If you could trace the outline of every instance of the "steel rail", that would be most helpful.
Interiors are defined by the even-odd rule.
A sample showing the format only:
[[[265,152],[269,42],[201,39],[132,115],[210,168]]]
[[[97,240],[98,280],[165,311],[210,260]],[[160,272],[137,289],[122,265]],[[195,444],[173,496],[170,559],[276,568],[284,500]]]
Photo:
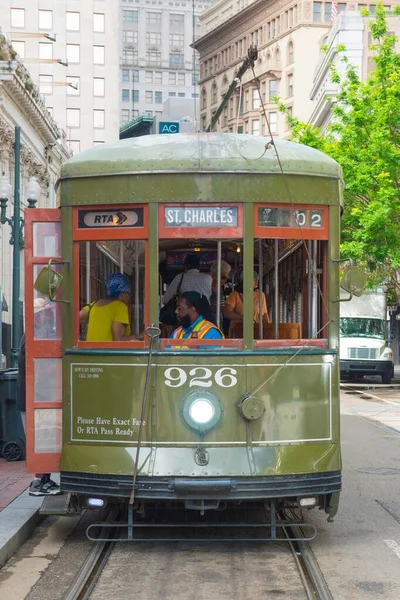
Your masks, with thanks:
[[[88,600],[107,562],[117,539],[113,540],[95,542],[71,585],[62,600]],[[112,521],[119,516],[114,509],[107,514],[107,521]],[[117,536],[117,531],[115,531],[115,539]]]
[[[307,541],[303,540],[299,541],[293,541],[293,538],[301,539],[303,536],[301,529],[295,526],[283,526],[283,530],[287,538],[287,542],[290,548],[301,578],[308,600],[335,600],[330,590],[327,583],[311,548]]]

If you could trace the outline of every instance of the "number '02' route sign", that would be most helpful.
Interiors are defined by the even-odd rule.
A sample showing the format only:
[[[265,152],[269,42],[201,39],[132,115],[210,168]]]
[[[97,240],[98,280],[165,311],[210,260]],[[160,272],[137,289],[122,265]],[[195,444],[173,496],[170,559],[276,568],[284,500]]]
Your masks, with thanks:
[[[159,134],[164,134],[179,133],[179,122],[175,121],[177,122],[159,122]]]

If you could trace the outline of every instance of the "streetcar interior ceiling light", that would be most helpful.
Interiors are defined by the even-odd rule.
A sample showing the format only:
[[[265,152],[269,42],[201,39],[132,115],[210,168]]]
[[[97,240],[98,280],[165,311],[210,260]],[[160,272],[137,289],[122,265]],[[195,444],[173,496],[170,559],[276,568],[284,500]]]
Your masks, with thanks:
[[[201,248],[199,247],[195,247],[193,248],[194,252],[200,252],[201,250]]]
[[[207,399],[200,398],[193,401],[189,408],[189,415],[193,421],[199,424],[205,424],[210,422],[214,418],[215,414],[215,408],[211,402]]]
[[[237,246],[236,251],[238,253],[242,252],[241,251],[241,250],[240,246]]]
[[[307,508],[313,507],[317,505],[317,498],[315,497],[307,497],[305,498],[300,498],[299,501],[299,505],[302,507],[309,507]]]
[[[96,508],[103,508],[105,504],[105,503],[104,499],[100,498],[87,498],[87,504],[89,507]]]

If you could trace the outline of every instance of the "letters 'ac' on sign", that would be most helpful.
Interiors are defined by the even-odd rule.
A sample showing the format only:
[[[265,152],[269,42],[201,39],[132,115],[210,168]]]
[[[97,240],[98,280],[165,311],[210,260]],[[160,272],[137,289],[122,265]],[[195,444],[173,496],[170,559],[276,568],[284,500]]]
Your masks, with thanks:
[[[179,122],[159,122],[159,134],[164,134],[179,133]]]
[[[118,209],[112,210],[79,210],[78,217],[78,228],[81,229],[112,228],[130,228],[143,227],[143,208],[137,208],[133,210]]]

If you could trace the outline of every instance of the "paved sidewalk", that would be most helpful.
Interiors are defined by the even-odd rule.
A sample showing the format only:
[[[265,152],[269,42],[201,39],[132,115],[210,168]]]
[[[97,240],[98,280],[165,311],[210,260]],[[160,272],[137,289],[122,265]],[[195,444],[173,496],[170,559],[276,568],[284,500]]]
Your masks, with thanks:
[[[21,461],[9,462],[4,459],[0,458],[0,511],[1,511],[23,492],[29,485],[33,478],[34,477],[26,473],[26,461]]]

